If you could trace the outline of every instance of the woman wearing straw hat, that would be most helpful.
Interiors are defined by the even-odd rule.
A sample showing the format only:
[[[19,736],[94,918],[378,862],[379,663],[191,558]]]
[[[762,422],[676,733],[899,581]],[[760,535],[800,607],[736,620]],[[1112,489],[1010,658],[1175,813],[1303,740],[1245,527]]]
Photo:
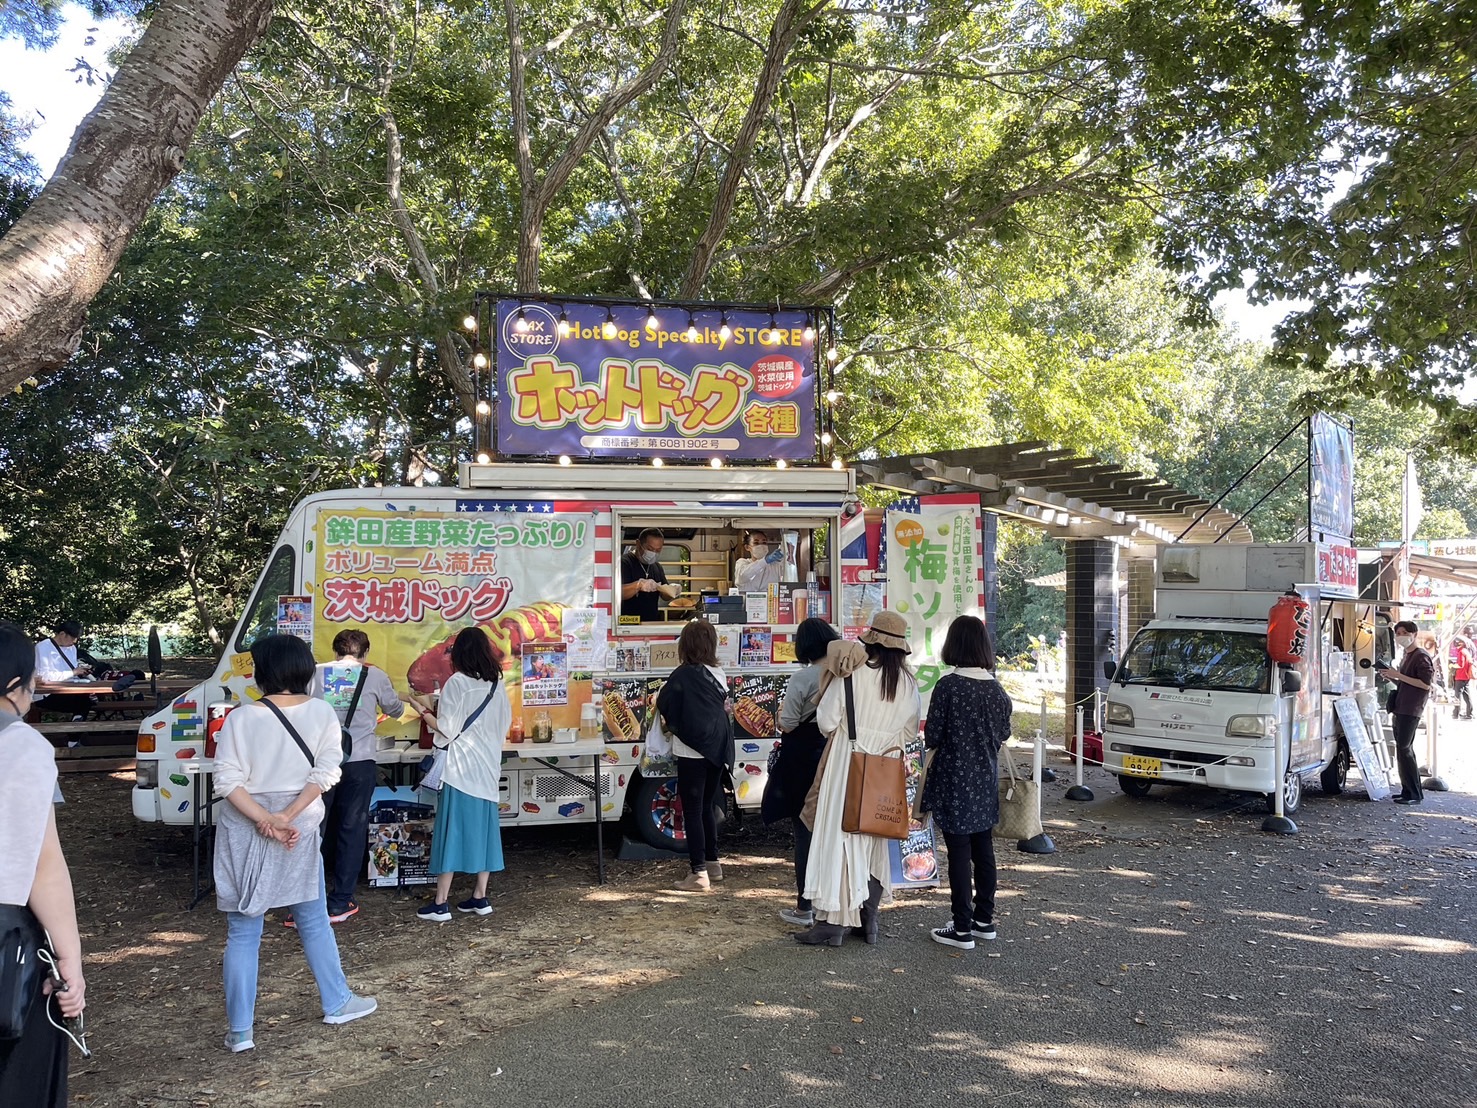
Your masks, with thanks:
[[[842,643],[833,643],[825,665],[832,678],[824,688],[817,710],[817,724],[830,739],[818,780],[804,896],[812,902],[817,921],[809,930],[796,934],[796,941],[808,945],[840,946],[849,928],[857,929],[871,945],[878,940],[877,914],[883,895],[890,895],[889,839],[842,831],[841,826],[852,749],[848,727],[845,688],[847,678],[852,682],[857,751],[879,754],[917,739],[921,699],[908,661],[907,623],[901,615],[891,611],[880,611],[859,638],[865,649],[865,662],[852,669],[855,660]]]

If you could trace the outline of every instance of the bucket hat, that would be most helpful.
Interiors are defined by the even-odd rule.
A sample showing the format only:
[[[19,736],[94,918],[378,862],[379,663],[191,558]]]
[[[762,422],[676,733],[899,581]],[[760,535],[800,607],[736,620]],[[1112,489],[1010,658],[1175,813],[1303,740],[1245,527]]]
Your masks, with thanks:
[[[860,641],[898,650],[907,653],[912,653],[906,638],[908,628],[907,621],[898,613],[888,610],[883,610],[875,615],[869,628],[859,636]]]

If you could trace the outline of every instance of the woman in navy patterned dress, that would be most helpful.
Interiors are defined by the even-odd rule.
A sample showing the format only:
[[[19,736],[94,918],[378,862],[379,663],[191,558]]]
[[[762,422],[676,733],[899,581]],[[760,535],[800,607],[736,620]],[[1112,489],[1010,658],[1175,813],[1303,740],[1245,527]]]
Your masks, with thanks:
[[[979,618],[965,614],[951,622],[940,659],[955,669],[934,687],[927,715],[924,740],[931,756],[920,809],[931,813],[946,845],[954,922],[931,931],[932,940],[962,949],[972,949],[976,939],[995,939],[994,909],[997,877],[992,831],[999,818],[997,753],[1010,734],[1013,704],[993,674],[997,658],[987,629]]]

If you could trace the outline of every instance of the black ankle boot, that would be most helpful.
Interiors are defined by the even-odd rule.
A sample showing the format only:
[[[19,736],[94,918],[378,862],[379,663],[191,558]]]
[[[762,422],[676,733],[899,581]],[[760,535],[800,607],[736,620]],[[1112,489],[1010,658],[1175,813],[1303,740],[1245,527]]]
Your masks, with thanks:
[[[794,941],[803,945],[829,945],[837,948],[843,943],[847,929],[841,925],[818,920],[809,930],[793,934]]]
[[[861,927],[852,930],[870,945],[876,945],[878,941],[879,909],[883,889],[881,883],[875,878],[869,878],[869,896],[860,909]]]

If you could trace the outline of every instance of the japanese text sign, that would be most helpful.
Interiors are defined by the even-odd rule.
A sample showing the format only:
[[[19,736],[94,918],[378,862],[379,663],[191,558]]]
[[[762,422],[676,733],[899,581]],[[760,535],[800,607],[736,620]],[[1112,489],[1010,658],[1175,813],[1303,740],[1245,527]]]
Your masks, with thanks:
[[[501,454],[548,454],[802,460],[815,456],[816,392],[814,340],[806,337],[807,315],[803,312],[679,308],[565,303],[555,305],[508,299],[499,302],[496,319],[496,369],[500,403],[496,426]]]

